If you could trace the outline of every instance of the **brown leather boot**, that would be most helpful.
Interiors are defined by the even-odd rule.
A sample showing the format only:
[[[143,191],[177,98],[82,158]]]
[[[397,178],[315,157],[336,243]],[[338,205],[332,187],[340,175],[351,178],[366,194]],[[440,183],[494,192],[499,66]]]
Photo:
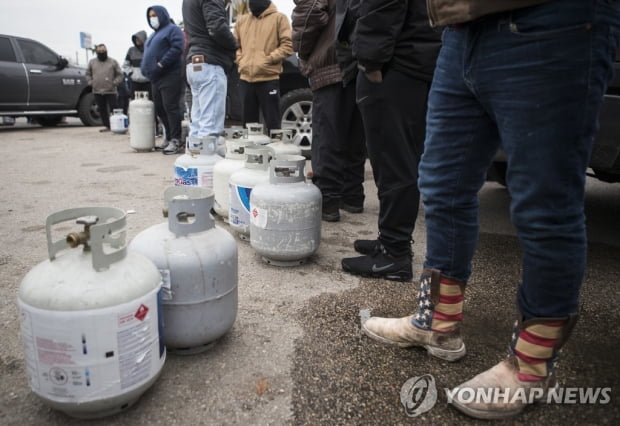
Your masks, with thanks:
[[[460,323],[462,319],[462,306],[465,287],[463,283],[455,279],[444,276],[437,270],[424,270],[420,282],[420,287],[418,293],[418,309],[415,314],[400,318],[391,318],[371,317],[362,326],[362,331],[371,338],[382,343],[403,347],[420,346],[425,348],[429,354],[441,359],[449,361],[455,361],[465,356],[466,350],[460,334]]]
[[[501,419],[517,415],[532,403],[546,399],[549,391],[558,385],[553,366],[558,359],[559,351],[568,338],[576,322],[577,314],[562,318],[536,318],[516,323],[508,357],[490,369],[478,375],[448,392],[448,402],[467,415],[481,419]]]

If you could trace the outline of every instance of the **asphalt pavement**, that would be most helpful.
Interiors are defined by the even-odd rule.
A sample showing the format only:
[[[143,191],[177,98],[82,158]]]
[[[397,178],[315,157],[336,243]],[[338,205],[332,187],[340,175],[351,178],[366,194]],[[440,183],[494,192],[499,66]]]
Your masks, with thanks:
[[[468,352],[465,358],[453,364],[429,357],[424,350],[384,347],[360,334],[360,321],[369,315],[399,316],[409,314],[415,304],[417,284],[354,277],[341,271],[340,259],[355,255],[352,246],[354,239],[376,237],[377,197],[369,166],[366,175],[366,201],[364,214],[341,213],[341,222],[322,224],[322,239],[318,252],[303,265],[283,268],[266,264],[247,242],[237,239],[239,258],[239,311],[233,328],[207,352],[188,356],[168,355],[160,377],[138,402],[118,415],[91,421],[77,420],[44,405],[28,387],[16,305],[18,289],[26,272],[47,258],[45,219],[51,213],[72,207],[107,206],[136,211],[128,217],[128,240],[149,227],[162,222],[163,190],[173,184],[173,166],[176,156],[165,156],[158,152],[136,153],[129,147],[129,135],[101,133],[72,119],[57,128],[43,128],[22,123],[9,127],[0,126],[0,202],[0,327],[0,425],[331,425],[478,424],[449,406],[445,391],[492,366],[505,356],[515,312],[515,291],[520,277],[520,247],[508,219],[508,191],[494,183],[487,183],[481,193],[481,232],[472,275],[466,294],[463,330]],[[611,399],[605,403],[552,403],[530,406],[522,415],[498,424],[618,424],[620,420],[620,347],[617,343],[620,332],[619,288],[620,276],[620,184],[589,183],[587,205],[589,233],[589,262],[583,287],[581,318],[557,368],[563,388],[610,388]],[[411,379],[431,376],[437,390],[437,403],[429,410],[411,418],[401,401],[401,387]],[[419,276],[425,245],[424,220],[420,214],[414,237],[414,276]],[[220,218],[215,225],[231,230]]]

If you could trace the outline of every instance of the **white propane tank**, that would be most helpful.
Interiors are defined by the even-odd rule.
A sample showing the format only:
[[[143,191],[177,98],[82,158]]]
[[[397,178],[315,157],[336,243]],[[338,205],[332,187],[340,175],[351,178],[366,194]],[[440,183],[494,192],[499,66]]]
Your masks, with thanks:
[[[56,212],[47,218],[46,225],[49,259],[37,265],[27,273],[20,286],[18,298],[22,342],[24,347],[25,361],[31,389],[44,403],[69,415],[80,418],[96,418],[115,414],[132,405],[157,379],[165,362],[166,352],[160,337],[160,311],[158,305],[161,277],[155,265],[141,254],[128,252],[125,243],[126,214],[117,208],[85,207]],[[68,234],[64,240],[52,241],[52,225],[74,220],[85,228],[81,231]],[[67,228],[65,224],[54,229],[58,231]]]
[[[179,354],[192,354],[201,352],[212,346],[214,342],[231,328],[236,318],[238,301],[237,289],[238,277],[238,258],[236,241],[230,233],[214,225],[214,221],[209,213],[213,204],[213,190],[195,187],[172,187],[165,190],[168,221],[151,227],[138,234],[129,245],[129,252],[135,251],[149,258],[160,270],[163,281],[162,293],[163,315],[163,340],[169,352]]]
[[[265,262],[280,266],[288,266],[301,264],[318,249],[321,237],[321,215],[322,199],[320,190],[313,184],[306,182],[304,172],[305,160],[304,156],[282,156],[271,161],[269,168],[269,182],[261,183],[255,186],[250,195],[250,244],[263,258]]]
[[[264,134],[264,127],[262,123],[246,123],[247,134],[247,138],[253,142],[258,145],[268,145],[271,141],[269,136]]]
[[[127,132],[129,122],[128,121],[128,117],[123,113],[123,109],[113,109],[113,114],[109,117],[110,125],[110,130],[114,133],[119,134],[123,134]]]
[[[154,103],[148,97],[148,92],[144,91],[137,91],[135,94],[135,99],[130,102],[128,110],[131,119],[129,127],[130,139],[130,147],[138,152],[148,152],[152,151],[155,145],[155,112]]]
[[[224,219],[228,218],[230,206],[230,191],[229,186],[230,176],[235,172],[243,168],[245,164],[245,147],[256,146],[246,139],[228,139],[226,142],[226,154],[223,160],[216,163],[213,169],[214,209],[215,213]]]
[[[187,137],[186,152],[175,160],[174,167],[174,182],[176,186],[196,186],[206,188],[213,189],[213,169],[215,164],[223,158],[216,154],[217,142],[217,136],[206,136],[202,138],[197,138]]]
[[[269,175],[268,169],[271,150],[266,147],[246,147],[245,152],[245,160],[243,168],[232,173],[229,180],[230,199],[229,218],[229,224],[232,229],[238,233],[240,238],[244,240],[249,240],[250,224],[250,195],[253,187],[260,183],[269,181]]]
[[[270,132],[270,136],[271,142],[267,146],[272,149],[274,157],[277,159],[283,155],[302,155],[302,151],[301,148],[293,143],[293,129],[272,129]]]

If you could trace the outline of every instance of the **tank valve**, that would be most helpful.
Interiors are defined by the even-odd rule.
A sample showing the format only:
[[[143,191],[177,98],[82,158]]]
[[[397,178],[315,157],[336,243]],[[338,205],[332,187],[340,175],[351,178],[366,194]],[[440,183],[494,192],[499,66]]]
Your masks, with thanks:
[[[88,242],[90,238],[90,226],[96,224],[99,219],[97,216],[92,215],[78,218],[76,221],[77,224],[84,225],[84,230],[80,232],[73,232],[68,234],[66,238],[67,243],[72,249],[82,244],[85,246],[84,249],[87,250],[89,249]]]

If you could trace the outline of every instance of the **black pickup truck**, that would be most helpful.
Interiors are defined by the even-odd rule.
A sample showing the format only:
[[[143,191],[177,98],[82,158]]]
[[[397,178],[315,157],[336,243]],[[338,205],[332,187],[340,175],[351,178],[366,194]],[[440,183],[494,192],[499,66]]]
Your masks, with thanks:
[[[614,77],[608,87],[599,119],[600,128],[595,141],[589,165],[589,175],[605,182],[620,182],[620,49],[617,54],[614,66]],[[504,156],[500,149],[488,172],[487,179],[505,185],[506,165]]]
[[[43,44],[30,39],[0,34],[0,117],[27,117],[45,126],[52,126],[58,124],[64,116],[78,116],[86,126],[102,125],[92,92],[85,79],[85,68],[69,65],[68,61]]]

